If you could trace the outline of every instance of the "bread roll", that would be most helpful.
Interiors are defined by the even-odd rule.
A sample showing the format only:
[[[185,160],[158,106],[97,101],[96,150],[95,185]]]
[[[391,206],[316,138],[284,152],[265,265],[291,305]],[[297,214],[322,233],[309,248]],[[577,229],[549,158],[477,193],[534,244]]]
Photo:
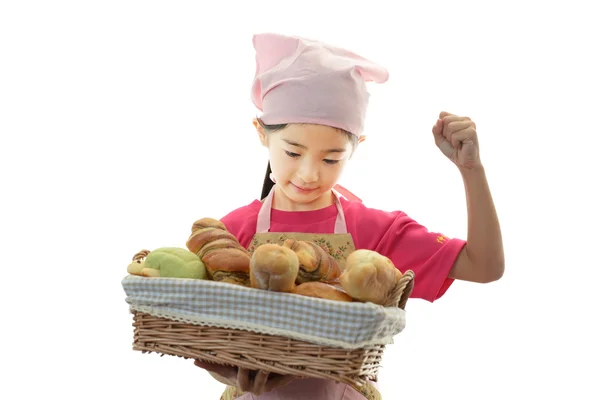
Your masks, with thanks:
[[[250,256],[248,252],[241,248],[216,248],[207,251],[202,255],[201,260],[205,265],[208,273],[212,280],[249,286],[249,272]]]
[[[307,282],[316,281],[328,282],[340,278],[341,270],[337,261],[327,252],[315,243],[307,241],[300,241],[292,239],[288,239],[283,243],[283,247],[286,247],[294,251],[298,257],[300,263],[298,277],[296,282],[299,284]]]
[[[195,221],[192,227],[192,233],[200,229],[209,228],[214,228],[223,230],[227,230],[225,225],[220,221],[216,219],[210,218],[202,218],[202,219]]]
[[[274,244],[263,244],[255,249],[252,255],[250,265],[250,283],[251,287],[259,289],[281,292],[291,292],[294,288],[299,268],[299,262],[296,254],[288,248]]]
[[[227,231],[225,225],[220,221],[210,218],[204,218],[193,223],[192,232],[185,245],[192,253],[197,254],[206,267],[208,275],[212,280],[249,286],[249,275],[250,253],[242,246],[234,235]]]
[[[300,295],[325,299],[339,301],[350,302],[353,300],[351,296],[346,293],[341,287],[323,282],[306,282],[295,287],[292,293]]]
[[[346,261],[346,267],[340,278],[340,284],[349,295],[355,299],[365,302],[370,302],[381,305],[385,304],[388,300],[402,275],[402,274],[394,265],[390,259],[374,251],[366,250],[356,250],[349,255]]]
[[[204,228],[197,230],[191,234],[187,242],[186,243],[186,247],[193,253],[198,254],[203,247],[208,243],[216,240],[223,239],[227,239],[233,243],[239,243],[236,237],[228,231],[216,228],[212,228]]]
[[[207,274],[205,266],[197,255],[186,249],[174,247],[165,247],[156,249],[148,254],[144,262],[145,268],[141,271],[144,276],[155,276],[176,278],[205,279]]]

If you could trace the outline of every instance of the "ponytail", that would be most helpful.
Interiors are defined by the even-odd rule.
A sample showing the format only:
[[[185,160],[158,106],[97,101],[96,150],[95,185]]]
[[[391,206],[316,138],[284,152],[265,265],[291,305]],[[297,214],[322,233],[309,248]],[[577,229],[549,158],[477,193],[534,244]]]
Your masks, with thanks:
[[[261,197],[259,198],[262,200],[266,198],[270,192],[274,184],[270,177],[272,171],[271,170],[270,162],[268,162],[267,168],[264,180]]]

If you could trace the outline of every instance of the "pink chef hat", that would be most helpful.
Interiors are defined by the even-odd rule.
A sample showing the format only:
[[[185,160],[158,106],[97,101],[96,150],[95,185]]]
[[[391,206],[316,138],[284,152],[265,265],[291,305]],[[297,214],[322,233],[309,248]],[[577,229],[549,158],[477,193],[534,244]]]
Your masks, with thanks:
[[[308,123],[327,125],[348,131],[358,136],[362,133],[369,96],[366,86],[366,82],[374,81],[380,83],[386,82],[389,76],[387,69],[349,51],[312,40],[269,33],[254,35],[253,42],[256,53],[256,73],[252,88],[252,100],[256,107],[263,112],[261,118],[265,124]]]

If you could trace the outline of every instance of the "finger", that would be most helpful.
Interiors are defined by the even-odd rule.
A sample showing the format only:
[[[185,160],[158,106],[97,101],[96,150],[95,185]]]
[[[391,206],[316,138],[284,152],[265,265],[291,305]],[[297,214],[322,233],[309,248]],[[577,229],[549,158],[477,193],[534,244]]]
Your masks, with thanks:
[[[204,369],[208,369],[217,364],[213,364],[197,359],[194,361],[194,365]]]
[[[442,111],[439,116],[439,119],[443,119],[449,117],[455,117],[461,119],[465,119],[470,120],[470,118],[466,116],[461,116],[454,114],[448,112]]]
[[[462,144],[472,142],[475,132],[472,128],[468,128],[457,132],[453,133],[449,139],[451,143],[454,148],[459,149],[462,147]]]
[[[467,121],[474,125],[475,127],[475,123],[468,117],[460,116],[450,115],[441,119],[443,123],[444,128],[447,128],[449,124],[455,122]]]
[[[450,123],[458,121],[461,121],[466,120],[463,117],[452,115],[448,116],[447,116],[441,119],[443,124],[444,128],[447,128]]]
[[[226,367],[222,365],[216,364],[211,363],[200,360],[195,360],[194,363],[197,367],[204,369],[208,371],[218,372],[222,372]]]
[[[195,365],[206,370],[211,377],[221,383],[226,385],[235,386],[237,377],[237,368],[234,368],[218,365],[213,364],[196,359],[194,362]]]
[[[227,379],[236,379],[238,374],[238,368],[205,362],[200,360],[195,360],[194,364],[199,367],[211,372],[213,372]]]
[[[267,371],[259,370],[256,375],[254,382],[253,388],[254,388],[252,392],[260,394],[265,393],[266,386],[269,376],[269,372]]]
[[[249,370],[242,368],[238,368],[237,380],[237,384],[239,388],[243,391],[250,391],[251,387],[249,375]]]
[[[269,379],[265,387],[265,392],[269,392],[277,387],[283,386],[296,379],[298,379],[299,378],[293,375],[282,375],[275,377],[276,378]]]
[[[235,387],[237,383],[237,379],[228,379],[214,372],[208,371],[207,371],[209,375],[219,382],[226,385]]]
[[[439,146],[444,142],[446,141],[445,137],[443,135],[443,124],[442,120],[437,120],[437,121],[433,128],[432,127],[432,131],[436,145]]]
[[[464,121],[459,117],[454,116],[450,116],[443,119],[442,120],[442,135],[447,138],[448,138],[451,133],[454,131],[450,131],[450,124]]]
[[[435,136],[439,136],[442,134],[443,128],[443,123],[441,119],[438,119],[432,129],[432,131]]]
[[[444,128],[443,134],[447,139],[454,133],[468,128],[472,126],[472,123],[469,121],[459,120],[457,121],[452,121],[447,124]]]

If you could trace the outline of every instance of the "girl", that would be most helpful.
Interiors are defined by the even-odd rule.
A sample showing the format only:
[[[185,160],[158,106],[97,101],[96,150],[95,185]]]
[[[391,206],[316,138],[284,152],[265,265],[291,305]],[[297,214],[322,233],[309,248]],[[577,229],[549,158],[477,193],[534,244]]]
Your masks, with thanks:
[[[463,178],[466,192],[468,215],[468,241],[449,238],[441,234],[430,232],[401,211],[387,212],[367,207],[349,192],[336,184],[349,158],[363,140],[362,133],[368,100],[366,82],[384,83],[388,78],[388,72],[382,67],[346,50],[308,39],[271,34],[261,34],[254,37],[257,66],[252,92],[253,102],[263,114],[253,121],[260,141],[268,149],[270,156],[261,199],[233,211],[221,220],[246,249],[256,237],[267,232],[295,232],[319,234],[345,235],[355,248],[373,250],[388,257],[401,272],[409,269],[415,272],[415,283],[412,296],[433,302],[444,294],[455,279],[483,283],[498,280],[504,273],[504,257],[500,227],[479,154],[475,124],[468,118],[442,112],[432,128],[436,145],[458,168]],[[230,386],[221,399],[380,399],[374,384],[361,390],[339,383],[315,379],[295,379],[289,376],[273,376],[259,370],[252,378],[249,371],[204,363],[197,360],[194,364],[207,370],[217,380]]]

